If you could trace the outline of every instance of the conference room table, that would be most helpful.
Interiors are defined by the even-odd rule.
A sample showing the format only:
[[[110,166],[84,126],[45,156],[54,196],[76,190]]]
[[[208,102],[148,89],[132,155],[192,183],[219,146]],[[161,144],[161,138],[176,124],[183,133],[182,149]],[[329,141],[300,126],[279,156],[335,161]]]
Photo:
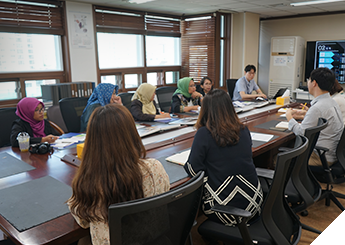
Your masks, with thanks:
[[[19,148],[13,147],[0,148],[0,153],[5,152],[27,163],[35,168],[34,170],[0,178],[0,190],[6,188],[47,176],[51,176],[57,180],[70,186],[73,178],[77,171],[78,167],[74,165],[62,160],[65,155],[76,155],[76,149],[72,148],[60,150],[56,150],[51,154],[38,155],[27,152],[20,152]],[[13,241],[17,244],[70,244],[87,235],[90,230],[81,228],[74,220],[71,214],[69,213],[31,228],[24,231],[20,232],[9,222],[4,217],[0,215],[0,229]],[[271,105],[267,107],[247,113],[239,114],[240,120],[248,127],[251,132],[275,135],[273,139],[256,147],[253,148],[253,157],[255,165],[262,167],[273,168],[271,161],[273,156],[277,153],[280,146],[292,146],[295,137],[293,133],[277,131],[256,127],[273,120],[281,120],[281,114],[277,113],[279,106]],[[194,132],[182,136],[153,143],[144,146],[147,150],[147,157],[161,159],[192,147]],[[188,180],[187,175],[171,183],[171,188],[174,188]]]

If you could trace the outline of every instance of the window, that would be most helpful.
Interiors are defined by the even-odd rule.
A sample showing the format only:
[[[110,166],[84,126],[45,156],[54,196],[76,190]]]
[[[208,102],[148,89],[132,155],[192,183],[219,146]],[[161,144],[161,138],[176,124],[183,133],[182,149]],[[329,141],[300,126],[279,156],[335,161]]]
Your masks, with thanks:
[[[122,90],[121,75],[104,75],[106,76],[101,76],[101,83],[108,83],[116,85],[118,85],[120,90],[121,88]]]
[[[128,34],[103,33],[97,32],[97,46],[98,50],[99,66],[100,69],[118,68],[129,67],[142,67],[143,65],[142,35]]]
[[[140,74],[125,74],[125,87],[128,88],[135,88],[139,86],[142,82],[142,75]]]
[[[181,38],[182,48],[182,66],[183,70],[182,77],[193,77],[196,82],[200,81],[203,77],[208,76],[214,81],[216,76],[215,55],[215,17],[211,16],[205,16],[198,18],[190,19],[186,19],[182,21],[181,28],[183,33]]]
[[[176,76],[179,76],[181,70],[180,25],[180,19],[171,17],[147,15],[147,13],[139,11],[118,9],[99,6],[95,6],[95,11],[97,38],[99,72],[102,82],[107,82],[119,84],[121,92],[129,90],[135,90],[138,86],[144,82],[159,86],[163,85],[176,83]],[[169,78],[165,79],[166,72],[172,72]]]
[[[177,71],[168,71],[170,72],[166,72],[166,77],[165,75],[166,83],[167,84],[177,84],[177,83],[180,78],[179,72]]]
[[[19,82],[17,81],[7,81],[5,82],[1,82],[0,99],[1,100],[9,100],[22,98],[20,96],[20,92],[19,87],[20,89]]]
[[[60,36],[56,35],[38,34],[10,33],[0,32],[0,47],[7,47],[0,50],[0,73],[30,72],[51,71],[62,71],[63,69],[62,65],[61,44]],[[30,41],[30,47],[28,44]]]
[[[147,36],[146,37],[146,58],[147,66],[181,66],[180,49],[180,38],[172,37]]]
[[[25,82],[25,86],[26,96],[29,97],[42,97],[41,85],[43,85],[56,84],[58,80],[52,79],[48,79],[50,80],[26,80]]]
[[[65,82],[69,76],[69,70],[64,67],[64,59],[68,59],[62,54],[67,52],[62,50],[67,45],[63,45],[66,40],[63,38],[65,34],[64,25],[64,2],[52,0],[11,1],[5,0],[0,0],[0,77],[1,75],[0,85],[2,89],[0,93],[0,107],[4,105],[9,106],[15,106],[20,99],[26,96],[41,97],[41,90],[40,85],[49,83]]]

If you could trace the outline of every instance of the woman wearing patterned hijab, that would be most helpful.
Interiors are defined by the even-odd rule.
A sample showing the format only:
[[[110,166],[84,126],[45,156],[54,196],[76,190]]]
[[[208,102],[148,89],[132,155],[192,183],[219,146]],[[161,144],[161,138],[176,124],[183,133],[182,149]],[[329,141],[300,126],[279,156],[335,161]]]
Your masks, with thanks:
[[[135,120],[140,121],[153,121],[154,119],[161,118],[170,118],[170,114],[168,113],[164,114],[160,114],[158,110],[157,109],[156,102],[154,101],[156,86],[146,83],[144,83],[139,86],[132,98],[131,109],[132,116],[133,116]]]
[[[104,106],[110,103],[122,104],[121,97],[117,96],[119,87],[116,85],[105,83],[100,83],[94,90],[91,96],[90,97],[81,117],[81,127],[80,131],[85,133],[89,119],[92,113],[95,109],[96,108],[100,106]]]
[[[53,135],[59,135],[50,125],[50,123],[46,120],[44,120],[44,104],[35,98],[26,97],[19,101],[17,107],[16,114],[19,118],[14,121],[12,125],[11,136],[11,146],[18,147],[17,135],[21,132],[27,132],[30,136],[30,144],[34,144],[44,142],[53,143],[59,137]]]
[[[177,85],[177,89],[174,93],[172,99],[171,113],[177,113],[188,112],[192,110],[198,110],[198,108],[201,104],[201,101],[203,97],[200,93],[196,91],[196,88],[193,79],[194,78],[186,77],[179,80]]]

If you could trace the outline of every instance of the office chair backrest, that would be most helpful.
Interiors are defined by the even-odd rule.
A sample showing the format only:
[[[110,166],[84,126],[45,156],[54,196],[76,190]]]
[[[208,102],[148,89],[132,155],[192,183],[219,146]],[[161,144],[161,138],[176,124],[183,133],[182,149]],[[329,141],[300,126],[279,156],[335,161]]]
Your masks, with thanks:
[[[0,147],[9,146],[11,145],[10,138],[12,126],[13,121],[19,118],[15,113],[16,109],[16,107],[13,107],[9,108],[4,108],[0,109],[0,125],[1,123],[0,132]]]
[[[58,105],[54,105],[50,107],[49,107],[47,111],[47,119],[52,122],[59,126],[64,132],[66,132],[68,131],[61,113],[60,106]]]
[[[66,126],[68,132],[80,132],[80,118],[86,105],[87,105],[88,97],[77,97],[75,98],[64,98],[59,101],[60,110]]]
[[[344,170],[345,172],[345,128],[344,128],[340,139],[337,146],[336,153],[338,161]]]
[[[125,93],[121,93],[117,95],[121,97],[122,104],[130,111],[131,107],[131,102],[132,96],[135,94],[131,92],[123,92]]]
[[[226,82],[228,92],[231,99],[233,98],[233,94],[235,87],[236,83],[238,79],[227,79]]]
[[[305,135],[309,142],[307,149],[300,157],[301,161],[299,163],[301,164],[296,164],[294,168],[292,173],[291,178],[293,184],[303,201],[303,203],[300,203],[299,209],[302,211],[312,204],[320,197],[321,193],[321,186],[312,173],[308,165],[309,159],[313,151],[318,139],[321,130],[323,130],[328,124],[327,120],[323,118],[319,118],[317,126],[305,129]]]
[[[296,141],[294,149],[284,152],[278,154],[275,172],[271,187],[264,202],[261,215],[262,221],[268,232],[275,242],[277,244],[283,245],[284,244],[294,244],[299,240],[301,233],[301,226],[298,218],[288,205],[285,196],[285,187],[291,175],[292,170],[296,162],[301,161],[298,157],[307,149],[308,143],[308,139],[304,136],[296,136]]]
[[[164,87],[160,87],[156,89],[156,94],[161,111],[168,112],[170,112],[169,111],[171,107],[171,103],[173,94],[176,90],[177,88],[175,87],[168,86]]]
[[[114,204],[109,207],[109,221],[110,245],[136,244],[158,245],[165,244],[170,245],[181,244],[185,244],[187,238],[193,225],[200,203],[203,191],[203,182],[204,172],[200,172],[195,176],[183,185],[167,192],[156,196],[136,200],[122,203]]]

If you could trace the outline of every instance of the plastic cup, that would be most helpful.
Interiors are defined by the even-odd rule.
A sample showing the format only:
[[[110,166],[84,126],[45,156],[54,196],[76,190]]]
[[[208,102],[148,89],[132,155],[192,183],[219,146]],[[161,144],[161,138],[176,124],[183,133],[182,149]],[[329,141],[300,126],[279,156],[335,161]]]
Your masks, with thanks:
[[[30,142],[30,137],[26,132],[22,132],[18,134],[17,138],[21,152],[27,152],[29,149],[30,145],[29,140]]]

